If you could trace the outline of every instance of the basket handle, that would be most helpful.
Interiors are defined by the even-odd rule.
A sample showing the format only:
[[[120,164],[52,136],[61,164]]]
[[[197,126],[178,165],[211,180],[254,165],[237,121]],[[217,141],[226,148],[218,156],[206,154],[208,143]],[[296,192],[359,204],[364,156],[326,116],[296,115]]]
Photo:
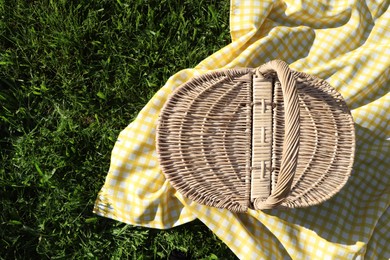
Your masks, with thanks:
[[[255,209],[271,209],[281,204],[289,193],[290,192],[296,169],[299,148],[300,132],[300,122],[299,101],[296,86],[296,79],[293,74],[293,73],[285,62],[280,60],[273,60],[263,65],[256,69],[256,74],[265,74],[271,72],[276,72],[278,78],[281,84],[284,102],[285,112],[285,132],[281,164],[280,170],[275,187],[267,199],[263,200],[259,198],[254,201],[254,205]]]

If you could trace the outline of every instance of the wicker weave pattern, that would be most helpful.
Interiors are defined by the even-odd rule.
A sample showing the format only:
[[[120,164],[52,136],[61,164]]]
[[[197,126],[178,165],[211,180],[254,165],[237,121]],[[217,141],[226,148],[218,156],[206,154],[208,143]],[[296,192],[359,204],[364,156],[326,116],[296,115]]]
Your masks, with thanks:
[[[300,121],[301,129],[298,162],[290,192],[282,206],[293,208],[309,206],[321,203],[336,194],[344,185],[347,181],[351,171],[354,158],[355,142],[354,124],[348,108],[340,94],[336,91],[325,81],[307,74],[294,72],[298,80],[297,88],[299,97],[300,109]],[[275,86],[274,97],[276,104],[274,111],[274,140],[275,144],[284,142],[284,106],[281,88],[281,84],[277,82]],[[274,145],[273,156],[273,163],[275,179],[279,170],[281,157],[283,153],[280,145]]]
[[[342,97],[324,81],[306,74],[290,70],[283,61],[272,61],[256,69],[238,69],[215,72],[191,80],[176,90],[165,105],[162,111],[157,131],[157,148],[162,169],[167,178],[178,191],[189,198],[202,204],[242,212],[249,208],[258,209],[269,209],[277,207],[303,207],[318,204],[329,198],[339,191],[346,182],[351,172],[354,152],[354,129],[352,117]]]
[[[272,131],[272,81],[261,76],[257,75],[253,75],[252,82],[252,100],[253,104],[252,111],[252,158],[256,158],[256,160],[251,160],[251,193],[250,197],[252,204],[257,198],[264,199],[268,198],[271,192],[270,186],[271,172]]]
[[[249,203],[250,167],[250,146],[251,134],[249,130],[251,126],[251,109],[249,105],[251,101],[251,73],[249,69],[241,70],[228,70],[206,75],[189,82],[175,92],[164,108],[165,113],[161,115],[159,128],[157,132],[158,145],[157,149],[159,154],[163,171],[174,187],[191,199],[206,205],[229,208],[234,211],[246,211]]]

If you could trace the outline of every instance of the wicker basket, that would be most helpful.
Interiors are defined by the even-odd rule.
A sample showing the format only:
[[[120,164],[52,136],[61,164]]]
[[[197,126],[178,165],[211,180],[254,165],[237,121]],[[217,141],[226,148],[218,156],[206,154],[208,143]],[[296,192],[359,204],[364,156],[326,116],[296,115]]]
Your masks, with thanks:
[[[318,204],[330,198],[343,187],[351,173],[354,155],[355,140],[353,119],[341,95],[337,92],[325,81],[307,74],[291,70],[284,61],[275,60],[255,69],[232,69],[212,72],[193,79],[178,88],[170,97],[162,109],[157,130],[157,149],[162,170],[168,180],[181,194],[201,204],[227,209],[237,212],[245,212],[249,208],[258,210],[279,207],[305,207]]]

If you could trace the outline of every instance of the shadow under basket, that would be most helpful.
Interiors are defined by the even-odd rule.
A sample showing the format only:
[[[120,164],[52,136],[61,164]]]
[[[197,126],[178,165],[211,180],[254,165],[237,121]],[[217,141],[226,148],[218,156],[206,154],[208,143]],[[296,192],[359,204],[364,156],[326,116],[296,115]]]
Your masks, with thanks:
[[[175,90],[164,105],[159,118],[156,143],[161,169],[174,188],[186,197],[201,204],[226,209],[237,212],[244,212],[250,209],[261,210],[279,207],[288,208],[306,207],[321,203],[336,194],[346,183],[351,173],[354,157],[355,144],[354,123],[349,110],[341,95],[324,80],[304,73],[291,70],[284,61],[274,60],[254,69],[250,68],[229,69],[212,72],[192,79]]]

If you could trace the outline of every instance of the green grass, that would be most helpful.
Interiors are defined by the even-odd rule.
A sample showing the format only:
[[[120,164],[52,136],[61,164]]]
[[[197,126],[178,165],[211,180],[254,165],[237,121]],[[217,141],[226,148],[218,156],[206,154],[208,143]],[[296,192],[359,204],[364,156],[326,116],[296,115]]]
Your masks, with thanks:
[[[0,199],[0,259],[85,259],[140,259],[167,258],[172,250],[180,250],[195,259],[234,259],[232,252],[199,221],[193,222],[167,231],[136,227],[92,215],[93,203],[108,171],[111,150],[120,131],[128,125],[147,102],[170,76],[182,69],[191,67],[230,42],[228,30],[229,1],[87,0],[0,0]]]

